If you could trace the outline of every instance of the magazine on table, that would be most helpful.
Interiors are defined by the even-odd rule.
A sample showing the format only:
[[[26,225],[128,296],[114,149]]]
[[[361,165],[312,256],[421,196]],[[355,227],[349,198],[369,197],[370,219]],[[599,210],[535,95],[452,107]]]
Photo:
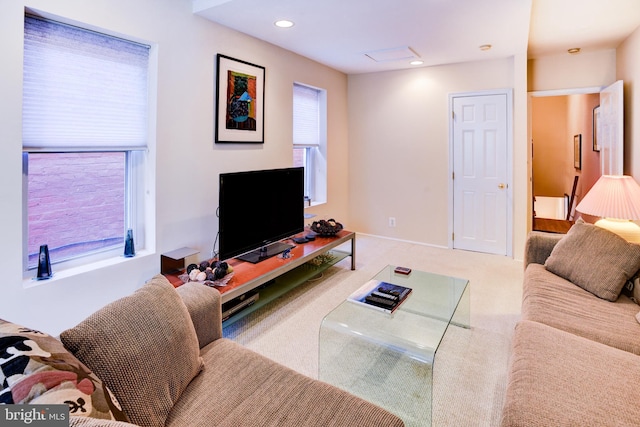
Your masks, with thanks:
[[[348,301],[358,304],[364,305],[390,314],[397,310],[400,305],[408,298],[413,289],[410,288],[373,279],[366,283],[360,288],[348,297]]]

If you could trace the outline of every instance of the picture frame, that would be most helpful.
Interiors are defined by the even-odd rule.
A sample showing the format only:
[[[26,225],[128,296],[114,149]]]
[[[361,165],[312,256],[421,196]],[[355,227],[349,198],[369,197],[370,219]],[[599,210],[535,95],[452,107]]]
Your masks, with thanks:
[[[265,67],[227,56],[222,54],[218,54],[216,64],[215,138],[215,143],[243,143],[260,144],[264,143],[264,103]]]
[[[596,152],[597,152],[601,151],[598,143],[598,135],[600,115],[600,105],[599,105],[593,108],[593,130],[592,141],[593,139],[592,150]]]
[[[581,165],[582,143],[582,136],[583,135],[579,134],[578,135],[574,135],[574,168],[578,170],[581,170]]]

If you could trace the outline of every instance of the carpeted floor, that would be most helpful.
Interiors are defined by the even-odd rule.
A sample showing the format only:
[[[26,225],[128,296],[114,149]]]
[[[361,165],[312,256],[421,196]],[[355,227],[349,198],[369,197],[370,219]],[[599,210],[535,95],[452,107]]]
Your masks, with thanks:
[[[272,359],[313,378],[318,378],[319,330],[322,319],[351,293],[388,264],[406,266],[419,270],[469,279],[471,288],[471,329],[450,327],[441,344],[435,360],[433,402],[433,426],[498,426],[504,393],[512,333],[520,312],[523,272],[522,263],[506,257],[470,252],[437,248],[362,235],[357,235],[356,270],[351,272],[348,258],[325,272],[322,278],[303,284],[279,299],[224,329],[224,335]]]

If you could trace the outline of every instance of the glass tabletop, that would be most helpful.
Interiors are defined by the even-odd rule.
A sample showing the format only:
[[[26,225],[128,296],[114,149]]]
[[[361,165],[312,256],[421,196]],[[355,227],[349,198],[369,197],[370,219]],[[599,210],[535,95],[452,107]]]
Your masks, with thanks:
[[[338,330],[343,334],[349,334],[387,348],[402,352],[411,357],[427,363],[432,363],[439,345],[449,324],[453,323],[459,326],[469,327],[469,305],[468,280],[415,270],[406,275],[393,272],[396,266],[387,266],[372,279],[412,288],[413,291],[393,314],[384,313],[370,307],[348,301],[343,302],[325,317],[321,327]]]

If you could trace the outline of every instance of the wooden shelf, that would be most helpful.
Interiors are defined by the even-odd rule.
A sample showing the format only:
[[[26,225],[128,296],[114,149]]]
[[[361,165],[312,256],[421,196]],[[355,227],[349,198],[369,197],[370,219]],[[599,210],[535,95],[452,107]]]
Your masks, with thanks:
[[[298,245],[289,239],[283,241],[296,246],[290,251],[291,258],[284,259],[279,256],[275,256],[255,264],[234,259],[227,262],[234,268],[234,276],[225,287],[217,287],[222,295],[222,302],[224,303],[244,294],[304,264],[315,257],[347,242],[351,241],[351,254],[352,260],[351,269],[355,270],[355,232],[343,230],[333,237],[318,237],[313,241]],[[293,237],[299,237],[309,233],[306,232]]]
[[[351,255],[350,253],[338,250],[333,250],[326,253],[334,256],[332,260],[318,266],[306,263],[277,277],[274,281],[258,291],[259,295],[259,299],[250,306],[233,315],[223,322],[223,326],[227,326],[232,324],[243,317],[253,312],[284,295],[296,287],[321,274],[326,270]]]
[[[224,322],[225,326],[281,296],[285,293],[346,258],[351,256],[351,269],[355,271],[355,233],[347,230],[342,230],[336,236],[326,237],[317,236],[315,240],[302,244],[296,244],[290,238],[283,241],[295,246],[290,252],[291,258],[275,256],[255,264],[235,259],[227,261],[234,268],[234,275],[226,286],[215,287],[221,294],[221,299],[223,304],[233,300],[251,292],[258,291],[260,295],[258,300],[252,305],[235,314]],[[307,263],[318,256],[329,252],[335,256],[333,260],[317,267],[311,266]],[[179,278],[180,272],[173,272],[165,275],[173,285],[177,287],[183,284]],[[291,238],[300,237],[309,234],[309,229]],[[337,247],[350,243],[350,251]]]

